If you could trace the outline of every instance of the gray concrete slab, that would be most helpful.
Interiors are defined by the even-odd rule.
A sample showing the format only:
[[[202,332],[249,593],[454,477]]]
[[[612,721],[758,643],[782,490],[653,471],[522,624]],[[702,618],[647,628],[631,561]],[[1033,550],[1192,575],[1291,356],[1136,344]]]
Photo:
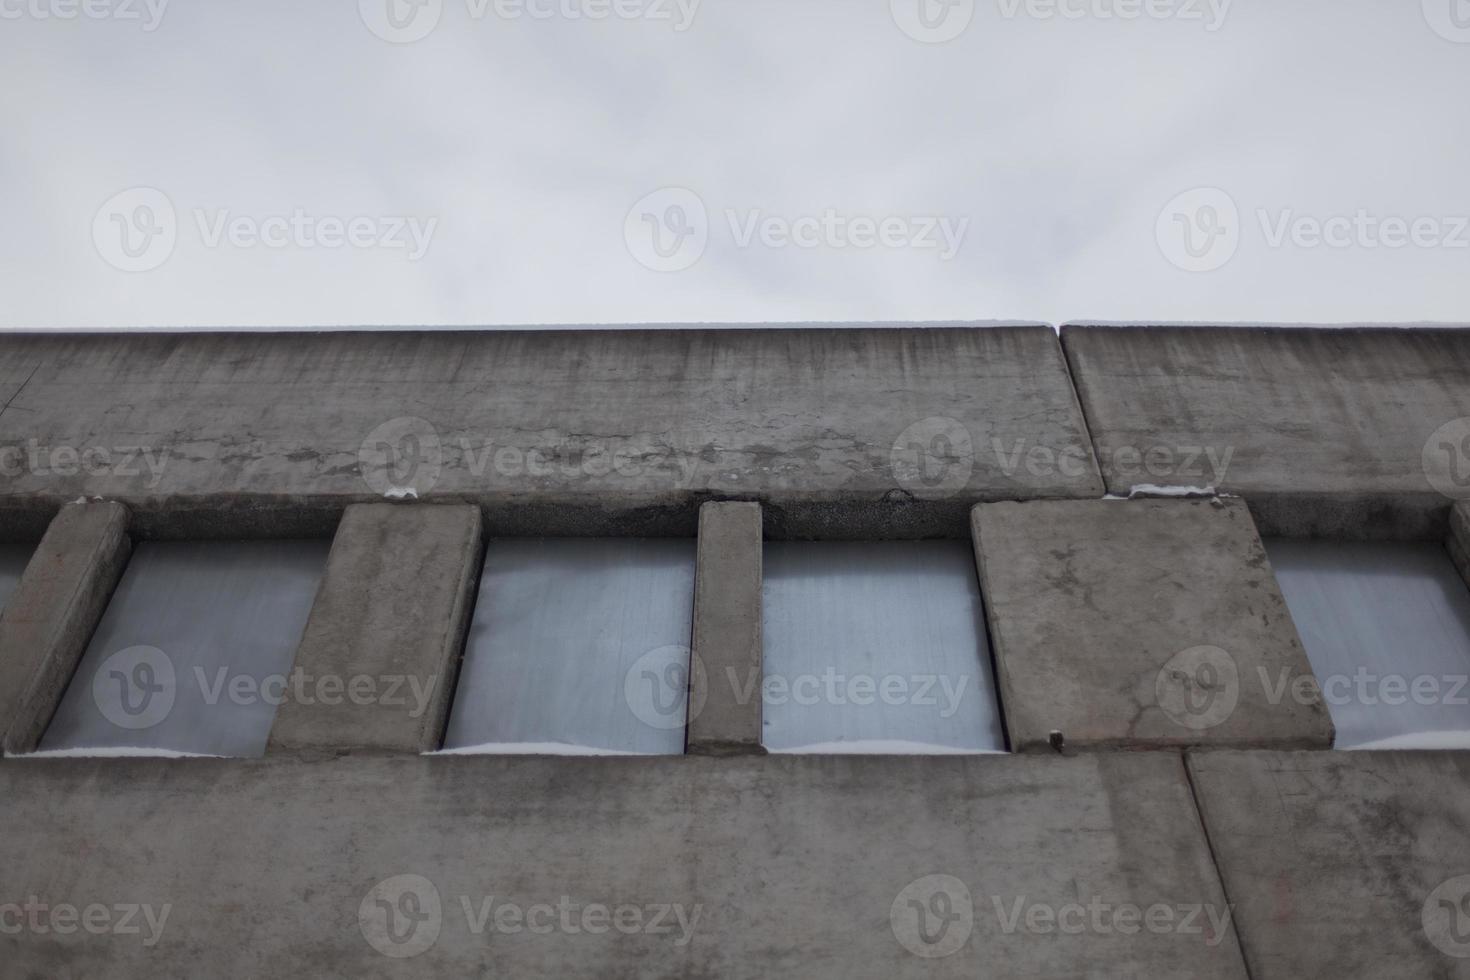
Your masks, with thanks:
[[[1192,752],[1188,762],[1206,826],[1231,903],[1253,980],[1296,980],[1307,976],[1373,980],[1470,978],[1470,788],[1470,754],[1461,752],[1359,753]]]
[[[1203,744],[1242,747],[1328,747],[1334,735],[1326,708],[1316,699],[1292,697],[1293,684],[1312,684],[1311,668],[1246,505],[1238,499],[1010,502],[978,505],[972,517],[981,584],[1011,746],[1018,751],[1045,749],[1059,738],[1067,748],[1150,748]]]
[[[701,506],[697,557],[692,655],[694,667],[689,677],[690,697],[686,750],[692,754],[717,755],[747,753],[762,754],[762,698],[759,692],[762,679],[762,517],[759,503],[713,502]],[[753,690],[755,695],[741,699],[740,691]],[[744,682],[754,677],[754,689]]]
[[[0,765],[0,902],[146,904],[137,935],[58,934],[32,929],[0,932],[0,962],[17,975],[200,976],[322,975],[388,977],[428,974],[582,977],[841,977],[845,980],[982,976],[1243,978],[1245,973],[1179,756],[1162,753],[1075,758],[953,757],[920,759],[811,757],[612,759],[362,756],[313,761],[4,760]]]
[[[128,509],[114,502],[91,502],[65,505],[50,525],[0,615],[0,746],[6,754],[33,751],[51,718],[126,565],[131,548]]]
[[[712,497],[767,500],[769,528],[785,533],[963,534],[967,504],[990,498],[1096,496],[1102,486],[1056,336],[1047,327],[986,328],[421,332],[0,337],[0,360],[14,347],[39,365],[0,420],[0,448],[36,443],[19,475],[0,487],[0,508],[26,509],[97,494],[130,504],[141,535],[310,534],[325,529],[347,503],[381,500],[392,491],[480,504],[496,535],[582,533],[693,534],[698,504]]]
[[[1061,335],[1109,491],[1126,495],[1133,485],[1210,486],[1248,497],[1265,535],[1435,539],[1442,536],[1450,499],[1470,499],[1470,331],[1453,329],[1298,329],[1255,327],[1153,327],[1067,326]]]
[[[453,693],[483,555],[480,512],[473,506],[400,503],[348,506],[333,542],[324,576],[296,655],[292,678],[272,725],[267,752],[334,750],[428,751],[439,747]]]

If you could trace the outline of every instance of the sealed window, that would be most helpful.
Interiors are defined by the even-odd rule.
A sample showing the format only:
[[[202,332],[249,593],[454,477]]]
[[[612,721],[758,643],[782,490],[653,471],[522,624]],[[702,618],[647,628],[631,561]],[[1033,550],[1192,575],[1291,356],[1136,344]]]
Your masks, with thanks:
[[[445,749],[487,752],[681,754],[684,749],[696,549],[693,539],[503,539],[490,542],[445,740]]]
[[[29,545],[0,543],[0,613],[2,613],[8,600],[18,585],[27,563],[34,549]]]
[[[910,753],[1005,751],[1005,744],[973,555],[969,543],[954,541],[922,542],[769,542],[764,551],[764,630],[763,742],[772,751]]]
[[[291,682],[295,654],[326,564],[329,541],[273,541],[237,542],[145,542],[138,544],[40,746],[41,750],[127,748],[242,757],[263,755],[276,710]]]
[[[1338,748],[1468,746],[1470,740],[1470,593],[1443,547],[1435,543],[1367,543],[1277,539],[1266,541],[1268,555],[1336,727]],[[1283,696],[1297,696],[1287,687]]]

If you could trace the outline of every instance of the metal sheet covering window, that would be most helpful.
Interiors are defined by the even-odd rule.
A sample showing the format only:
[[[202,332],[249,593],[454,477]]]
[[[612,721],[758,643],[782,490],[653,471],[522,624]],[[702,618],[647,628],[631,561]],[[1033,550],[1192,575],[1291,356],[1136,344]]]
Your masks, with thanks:
[[[33,546],[25,544],[0,543],[0,613],[2,613],[8,600],[18,585],[27,563],[34,550]]]
[[[682,754],[684,743],[696,549],[693,539],[503,539],[490,542],[445,741],[445,749],[495,752]]]
[[[263,756],[275,712],[292,672],[295,654],[325,566],[330,542],[276,540],[240,542],[147,542],[139,543],[40,746],[41,750],[131,748],[242,757]]]
[[[972,550],[964,541],[768,543],[764,550],[764,744],[773,751],[914,753],[1005,751],[1005,745]]]
[[[1465,744],[1470,724],[1470,592],[1442,546],[1434,543],[1359,543],[1274,539],[1266,542],[1268,554],[1336,726],[1338,748],[1358,748],[1385,742],[1403,747]]]

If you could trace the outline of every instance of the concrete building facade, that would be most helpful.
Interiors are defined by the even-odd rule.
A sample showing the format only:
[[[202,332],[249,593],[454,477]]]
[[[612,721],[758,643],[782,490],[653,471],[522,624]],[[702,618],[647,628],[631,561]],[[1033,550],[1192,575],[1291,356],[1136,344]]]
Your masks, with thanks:
[[[1080,326],[13,336],[0,338],[0,586],[0,807],[0,974],[28,977],[480,974],[583,977],[1470,977],[1470,753],[1455,710],[1470,659],[1470,332],[1451,330]],[[1331,546],[1409,548],[1434,574],[1415,573],[1369,663],[1321,624],[1351,614],[1372,622],[1384,591],[1356,571],[1343,585]],[[1396,745],[1441,749],[1340,751],[1345,731],[1388,712]],[[1278,577],[1270,556],[1279,541],[1319,544],[1300,580]],[[441,752],[448,728],[519,733]],[[290,566],[234,543],[293,546]],[[567,538],[553,550],[509,543]]]

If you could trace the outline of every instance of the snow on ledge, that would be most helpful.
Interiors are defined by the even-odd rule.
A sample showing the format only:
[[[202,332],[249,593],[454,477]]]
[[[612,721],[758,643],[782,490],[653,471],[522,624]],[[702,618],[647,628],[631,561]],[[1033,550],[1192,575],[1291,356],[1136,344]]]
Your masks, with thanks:
[[[1397,751],[1420,750],[1470,750],[1470,731],[1458,730],[1446,730],[1410,733],[1386,738],[1371,742],[1345,747],[1346,751]]]
[[[100,747],[90,747],[44,750],[8,757],[18,759],[75,758],[149,758],[172,759],[222,758],[227,757],[203,753],[186,752],[161,748],[139,747]]]
[[[855,740],[818,743],[790,748],[768,749],[771,754],[805,754],[822,755],[841,754],[864,755],[1005,755],[1005,751],[965,748],[902,740]]]
[[[519,743],[489,743],[445,749],[422,754],[433,756],[516,755],[565,756],[627,756],[640,757],[652,754],[609,749],[599,747],[550,742],[523,742]]]
[[[384,494],[385,499],[392,500],[418,500],[418,495],[416,489],[409,487],[390,487]]]
[[[1130,487],[1128,499],[1132,499],[1140,497],[1215,497],[1220,495],[1215,487],[1174,486],[1163,486],[1151,484],[1141,484]]]

